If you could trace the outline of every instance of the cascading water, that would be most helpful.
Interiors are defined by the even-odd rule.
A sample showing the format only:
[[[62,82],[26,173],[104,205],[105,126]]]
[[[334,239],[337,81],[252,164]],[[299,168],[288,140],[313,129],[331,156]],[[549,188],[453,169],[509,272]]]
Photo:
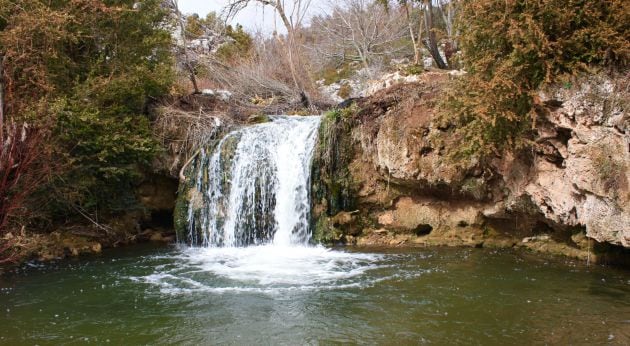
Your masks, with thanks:
[[[364,279],[367,272],[381,268],[381,255],[340,251],[309,245],[310,195],[309,197],[311,164],[320,121],[320,117],[272,116],[271,121],[231,132],[215,145],[210,144],[195,160],[189,170],[191,179],[187,183],[180,196],[187,204],[187,234],[178,234],[179,240],[194,246],[179,246],[173,256],[177,265],[157,266],[154,273],[133,279],[155,285],[165,294],[213,293],[222,294],[229,292],[237,294],[257,293],[278,294],[295,291],[364,287],[374,284],[377,280]]]
[[[212,247],[238,247],[252,245],[271,244],[283,246],[294,245],[306,245],[310,239],[309,222],[310,207],[309,194],[310,166],[320,120],[318,116],[299,117],[291,116],[271,116],[271,122],[256,125],[231,132],[220,141],[213,150],[202,150],[194,167],[195,177],[192,196],[188,211],[188,240],[191,244]]]

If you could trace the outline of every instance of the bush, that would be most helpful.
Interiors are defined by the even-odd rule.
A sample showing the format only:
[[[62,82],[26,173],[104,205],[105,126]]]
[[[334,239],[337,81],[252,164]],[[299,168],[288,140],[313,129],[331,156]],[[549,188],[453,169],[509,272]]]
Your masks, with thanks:
[[[587,0],[557,0],[535,1],[509,0],[481,0],[462,2],[458,23],[461,34],[460,38],[464,67],[468,74],[451,88],[443,105],[442,125],[451,128],[462,144],[453,154],[457,157],[472,157],[482,159],[505,150],[522,148],[530,144],[536,119],[537,91],[543,85],[556,82],[575,74],[594,68],[622,69],[627,67],[630,53],[630,29],[629,23],[630,2],[622,0],[591,1]]]
[[[342,84],[337,94],[340,98],[345,99],[349,98],[351,96],[353,89],[352,91],[352,87],[349,83],[345,82],[347,83]]]
[[[344,79],[349,79],[355,71],[351,68],[349,64],[345,64],[339,68],[334,66],[329,66],[323,69],[321,73],[320,79],[323,79],[325,85],[330,85],[338,82]]]
[[[244,31],[242,25],[238,24],[234,30],[231,25],[226,27],[226,35],[232,39],[233,41],[220,47],[217,52],[217,56],[224,62],[229,63],[233,63],[249,57],[252,55],[253,49],[253,39],[248,33]]]
[[[36,127],[50,130],[51,135],[42,151],[51,155],[43,159],[56,163],[55,171],[50,183],[40,189],[39,193],[51,204],[52,210],[62,216],[74,214],[76,209],[98,210],[99,214],[132,205],[135,201],[132,185],[142,173],[142,168],[151,162],[157,149],[150,126],[148,108],[151,101],[168,92],[172,81],[171,35],[168,29],[168,13],[160,0],[145,0],[139,3],[133,0],[87,0],[42,2],[38,0],[0,0],[0,17],[6,20],[0,24],[0,48],[5,57],[3,64],[7,87],[8,116],[15,120],[27,120]],[[47,205],[40,205],[38,209],[44,209]]]

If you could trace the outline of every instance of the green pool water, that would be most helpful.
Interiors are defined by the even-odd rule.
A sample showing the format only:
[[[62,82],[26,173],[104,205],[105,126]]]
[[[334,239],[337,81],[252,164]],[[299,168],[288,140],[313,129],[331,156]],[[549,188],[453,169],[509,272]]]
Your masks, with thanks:
[[[240,249],[199,249],[140,246],[106,252],[102,256],[42,264],[31,263],[17,272],[0,278],[0,344],[12,345],[105,344],[119,345],[166,344],[197,345],[233,344],[241,345],[356,344],[520,345],[535,344],[571,344],[575,345],[630,344],[630,273],[622,270],[584,264],[504,250],[432,248],[398,250],[386,249],[346,249],[259,247]]]

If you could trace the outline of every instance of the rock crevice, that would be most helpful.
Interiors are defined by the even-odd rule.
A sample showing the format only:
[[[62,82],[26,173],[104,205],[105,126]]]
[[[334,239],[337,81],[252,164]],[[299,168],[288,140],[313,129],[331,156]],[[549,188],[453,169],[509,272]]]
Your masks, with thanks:
[[[446,74],[426,73],[416,83],[396,85],[359,101],[352,115],[345,118],[343,131],[329,132],[322,136],[317,150],[330,152],[329,143],[344,144],[345,155],[336,157],[335,169],[320,161],[314,162],[315,170],[326,171],[328,177],[339,176],[337,170],[343,170],[346,194],[353,204],[331,208],[321,183],[314,179],[314,223],[334,229],[326,239],[348,243],[371,244],[429,244],[485,246],[522,246],[533,249],[562,253],[581,258],[588,256],[597,242],[630,249],[630,140],[627,134],[630,121],[625,111],[630,99],[627,77],[598,75],[579,78],[573,85],[559,85],[539,91],[540,107],[531,148],[527,151],[507,153],[486,166],[474,161],[456,164],[446,157],[456,138],[449,138],[447,129],[440,128],[436,121],[437,103],[448,78]],[[357,209],[351,226],[337,226],[317,220]],[[572,238],[592,239],[592,245]],[[352,229],[352,234],[344,233],[345,228]]]

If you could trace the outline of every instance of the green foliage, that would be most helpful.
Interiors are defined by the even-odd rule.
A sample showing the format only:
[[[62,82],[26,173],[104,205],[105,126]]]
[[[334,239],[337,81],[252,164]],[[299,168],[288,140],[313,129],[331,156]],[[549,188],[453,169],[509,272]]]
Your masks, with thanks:
[[[186,17],[185,33],[188,39],[194,39],[198,38],[204,34],[204,29],[200,19],[199,15],[195,13],[195,14]]]
[[[211,29],[222,30],[224,25],[215,12],[209,12],[205,18],[201,18],[196,13],[186,17],[186,26],[185,24],[186,37],[189,39],[195,39],[203,36],[207,29]]]
[[[346,99],[350,97],[352,93],[352,88],[350,84],[346,82],[342,84],[338,92],[337,91],[337,95],[343,99]]]
[[[350,134],[353,127],[353,113],[357,109],[350,107],[341,110],[335,109],[324,114],[319,130],[318,145],[314,156],[312,178],[315,183],[313,187],[314,201],[325,201],[327,215],[332,216],[343,210],[354,210],[354,199],[356,186],[349,169],[349,165],[354,155],[354,144]]]
[[[358,107],[354,102],[351,106],[341,109],[335,108],[324,113],[324,121],[320,128],[326,131],[333,131],[335,134],[340,129],[336,128],[340,126],[346,128],[349,123],[353,117],[358,111]]]
[[[227,26],[225,34],[234,41],[221,46],[217,52],[218,57],[225,62],[232,62],[239,59],[250,57],[253,51],[253,39],[243,28],[241,24],[237,24],[235,29],[231,26]]]
[[[405,67],[403,73],[406,75],[419,75],[423,73],[425,71],[424,67],[425,66],[412,64]]]
[[[341,111],[338,109],[334,109],[324,113],[324,120],[327,122],[333,122],[340,118],[341,116]]]
[[[323,69],[318,79],[323,79],[325,85],[329,85],[340,81],[344,79],[348,79],[353,75],[354,71],[349,64],[345,64],[340,67],[330,66]]]
[[[325,215],[321,215],[316,221],[313,229],[313,233],[311,238],[311,242],[315,244],[319,244],[332,245],[341,241],[343,237],[343,232],[337,228],[333,226],[329,218]]]
[[[630,11],[630,3],[622,0],[593,1],[581,0],[548,0],[544,1],[504,0],[480,0],[461,3],[459,23],[460,44],[463,54],[463,64],[469,75],[453,85],[445,103],[442,126],[451,128],[460,145],[454,153],[456,157],[482,159],[491,155],[527,146],[533,134],[532,129],[535,125],[538,104],[537,91],[543,85],[560,81],[564,77],[595,67],[626,68],[630,51],[628,18]]]
[[[19,0],[15,6],[4,8],[9,19],[0,36],[0,47],[8,53],[7,65],[14,92],[10,102],[23,106],[12,108],[12,117],[28,117],[29,122],[50,128],[49,159],[56,164],[55,174],[49,185],[43,188],[42,194],[56,194],[51,206],[57,212],[70,212],[78,207],[101,212],[132,206],[135,200],[132,187],[142,173],[142,167],[150,164],[158,148],[153,138],[147,111],[150,99],[155,99],[168,92],[173,79],[171,51],[171,36],[167,29],[168,15],[160,0],[145,0],[137,3],[133,0],[90,0],[42,2],[35,0]],[[32,46],[21,54],[14,54],[8,44],[21,45],[28,42]],[[26,89],[29,93],[17,93]]]

